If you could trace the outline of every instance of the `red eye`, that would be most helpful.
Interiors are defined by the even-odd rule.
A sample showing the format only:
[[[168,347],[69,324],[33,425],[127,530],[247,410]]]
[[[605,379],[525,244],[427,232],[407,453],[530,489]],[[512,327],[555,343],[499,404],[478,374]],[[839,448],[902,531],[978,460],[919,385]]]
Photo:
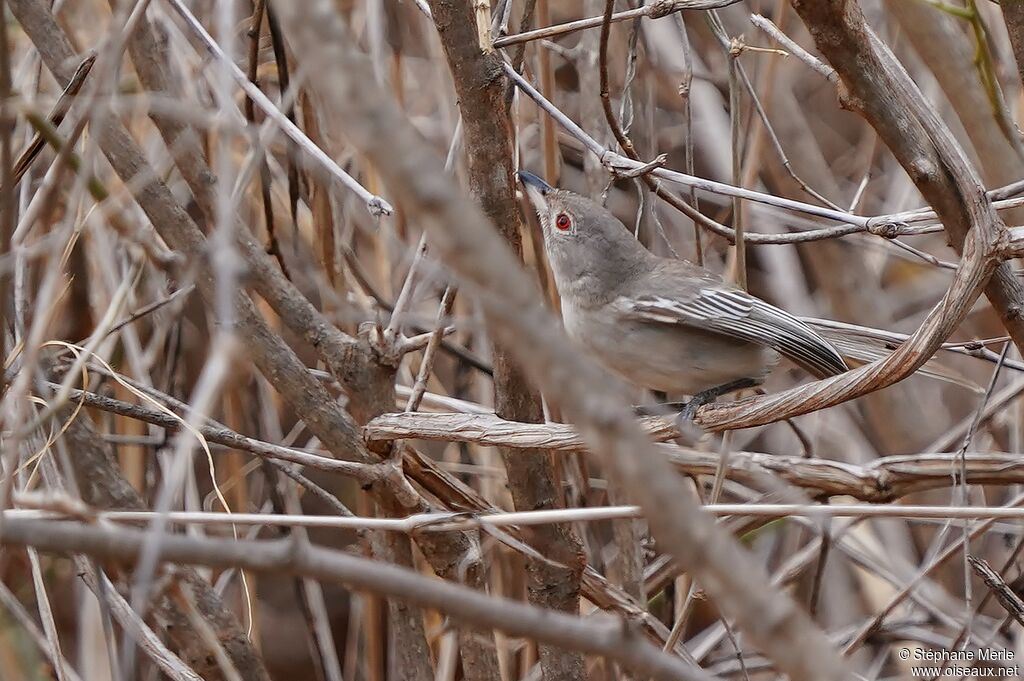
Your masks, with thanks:
[[[567,230],[571,225],[571,219],[565,213],[561,213],[556,217],[555,224],[556,227],[561,230]]]

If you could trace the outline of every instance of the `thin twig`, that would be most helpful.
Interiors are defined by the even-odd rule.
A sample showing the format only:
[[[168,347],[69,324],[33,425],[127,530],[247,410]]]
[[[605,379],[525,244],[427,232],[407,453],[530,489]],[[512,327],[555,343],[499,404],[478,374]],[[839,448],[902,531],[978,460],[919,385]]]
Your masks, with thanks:
[[[659,0],[641,7],[612,14],[607,20],[602,16],[596,16],[558,25],[541,28],[505,37],[494,41],[494,47],[501,48],[516,44],[565,34],[600,26],[605,21],[612,23],[643,17],[654,19],[685,10],[705,10],[725,7],[739,2],[739,0]]]
[[[208,52],[227,69],[240,88],[289,139],[301,149],[325,171],[358,196],[366,205],[372,215],[391,215],[394,209],[387,201],[369,191],[344,170],[319,147],[282,112],[270,100],[258,87],[254,85],[235,63],[224,54],[222,49],[191,12],[180,0],[164,0],[168,5],[178,14]]]
[[[70,80],[62,92],[58,100],[47,116],[50,125],[57,128],[70,108],[72,103],[82,87],[96,59],[96,55],[90,55],[85,58],[72,75]],[[44,146],[45,142],[42,132],[37,131],[28,146],[24,149],[15,162],[12,174],[12,188],[16,186]]]
[[[94,519],[127,524],[150,521],[163,514],[170,523],[188,525],[241,525],[374,530],[404,533],[447,532],[488,527],[534,526],[570,522],[596,522],[644,517],[640,506],[608,506],[589,508],[577,508],[497,513],[483,515],[461,512],[424,513],[401,518],[317,516],[291,514],[283,515],[244,513],[170,512],[166,514],[150,511],[97,511],[88,513]],[[849,504],[822,505],[802,504],[719,503],[701,506],[703,511],[717,517],[776,518],[801,517],[817,520],[832,518],[892,518],[926,520],[968,519],[994,520],[998,519],[1017,520],[1024,518],[1024,508],[1012,506],[948,506]],[[67,516],[58,512],[18,508],[3,511],[4,524],[42,520],[56,525],[64,523]],[[32,500],[23,497],[20,505]]]

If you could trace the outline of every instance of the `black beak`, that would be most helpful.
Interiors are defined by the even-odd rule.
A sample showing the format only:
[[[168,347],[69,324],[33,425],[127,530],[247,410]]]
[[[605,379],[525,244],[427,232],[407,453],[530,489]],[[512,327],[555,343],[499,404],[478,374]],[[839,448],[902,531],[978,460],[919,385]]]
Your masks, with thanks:
[[[520,181],[525,185],[534,189],[539,192],[542,196],[545,195],[553,189],[550,185],[538,176],[526,170],[519,170],[517,174]]]

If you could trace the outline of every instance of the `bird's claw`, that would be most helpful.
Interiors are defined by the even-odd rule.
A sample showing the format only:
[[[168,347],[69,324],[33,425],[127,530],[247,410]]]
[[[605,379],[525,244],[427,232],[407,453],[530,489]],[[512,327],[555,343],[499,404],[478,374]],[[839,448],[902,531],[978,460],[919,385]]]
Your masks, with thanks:
[[[706,402],[693,398],[686,403],[677,415],[676,422],[676,426],[681,437],[692,443],[698,442],[707,433],[696,423],[695,419],[697,412]]]

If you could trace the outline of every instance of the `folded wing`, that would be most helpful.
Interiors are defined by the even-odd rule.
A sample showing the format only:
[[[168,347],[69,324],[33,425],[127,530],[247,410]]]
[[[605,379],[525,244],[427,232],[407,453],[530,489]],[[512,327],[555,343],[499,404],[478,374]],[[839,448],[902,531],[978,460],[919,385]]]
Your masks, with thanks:
[[[718,286],[706,281],[710,285],[696,288],[686,299],[673,299],[655,295],[619,298],[615,304],[624,316],[671,324],[679,324],[717,333],[740,340],[769,346],[819,378],[840,374],[848,370],[848,366],[835,348],[819,334],[795,317],[784,311],[741,291]]]

